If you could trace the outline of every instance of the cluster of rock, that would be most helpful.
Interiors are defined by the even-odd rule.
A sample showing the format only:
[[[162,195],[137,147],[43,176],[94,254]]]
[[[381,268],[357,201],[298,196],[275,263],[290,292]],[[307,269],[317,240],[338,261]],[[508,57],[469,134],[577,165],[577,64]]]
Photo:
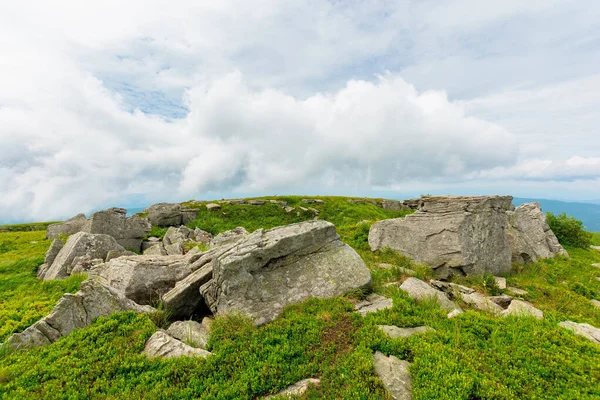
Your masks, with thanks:
[[[416,212],[403,218],[391,219],[378,222],[372,225],[369,234],[369,244],[372,250],[389,247],[419,262],[427,264],[435,270],[437,278],[445,279],[454,274],[469,275],[487,272],[495,275],[509,272],[512,266],[512,261],[528,262],[543,258],[553,257],[558,254],[568,256],[546,223],[545,217],[538,203],[528,203],[514,209],[511,196],[485,196],[465,197],[445,196],[443,197],[425,197],[420,200]]]

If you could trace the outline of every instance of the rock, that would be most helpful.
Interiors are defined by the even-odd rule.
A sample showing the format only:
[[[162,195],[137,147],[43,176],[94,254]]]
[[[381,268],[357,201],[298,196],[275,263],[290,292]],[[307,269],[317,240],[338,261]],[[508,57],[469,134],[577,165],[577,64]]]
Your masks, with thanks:
[[[478,293],[474,293],[470,294],[463,294],[461,297],[464,303],[472,305],[475,308],[479,310],[489,312],[495,315],[499,315],[504,312],[503,308],[491,300],[486,298],[482,295]]]
[[[177,339],[192,347],[205,349],[209,338],[209,328],[195,321],[189,320],[187,321],[177,321],[171,324],[167,331],[168,334]]]
[[[600,268],[600,263],[595,263],[591,264],[591,265],[595,267]]]
[[[208,245],[212,239],[214,237],[210,233],[205,231],[198,228],[196,228],[193,232],[192,236],[195,242],[202,243]]]
[[[393,200],[385,199],[382,202],[382,208],[388,210],[395,211],[399,211],[408,210],[410,209],[401,202],[397,200]]]
[[[415,199],[410,199],[402,200],[401,203],[405,206],[409,208],[409,209],[416,210],[420,207],[423,202],[423,198],[413,198]]]
[[[183,356],[196,357],[201,357],[205,358],[212,353],[202,349],[192,347],[174,338],[162,330],[154,333],[147,341],[143,353],[149,358],[175,358]]]
[[[181,207],[181,211],[182,221],[180,222],[184,225],[196,219],[197,219],[198,213],[198,209],[188,208]]]
[[[372,359],[373,361],[376,375],[380,378],[386,388],[389,392],[393,400],[408,400],[412,399],[412,381],[409,369],[411,364],[405,360],[401,360],[396,357],[391,355],[387,358],[382,352],[376,351]]]
[[[600,308],[600,301],[593,299],[589,301],[591,302],[591,303],[594,307],[599,308]]]
[[[294,211],[295,209],[294,207],[286,206],[285,205],[284,210],[287,213]]]
[[[167,255],[167,252],[163,244],[164,243],[158,242],[160,243],[155,244],[147,249],[143,251],[143,255]]]
[[[462,294],[470,294],[475,293],[475,290],[471,288],[465,286],[452,283],[435,280],[431,280],[429,283],[432,287],[445,293],[448,295],[450,299],[455,299],[459,298]]]
[[[542,258],[552,258],[558,254],[563,255],[568,257],[568,254],[560,244],[552,231],[546,221],[546,216],[542,211],[539,203],[534,202],[522,204],[513,211],[507,211],[509,223],[507,233],[510,247],[512,251],[512,261],[520,263],[530,263]]]
[[[517,296],[524,296],[528,294],[529,293],[525,290],[519,288],[513,287],[507,287],[506,290],[510,293]]]
[[[113,250],[126,251],[123,247],[119,245],[113,237],[105,234],[92,234],[84,232],[79,232],[70,236],[63,248],[59,252],[54,261],[43,277],[44,280],[58,279],[62,279],[67,277],[72,269],[75,258],[81,256],[88,256],[92,259],[105,259],[109,251]]]
[[[79,214],[64,222],[60,223],[52,224],[47,227],[46,236],[47,239],[55,239],[61,235],[71,235],[81,231],[87,220],[84,214]]]
[[[301,202],[307,204],[324,204],[324,201],[319,199],[302,199]]]
[[[155,237],[151,237],[144,241],[142,243],[141,249],[142,253],[146,250],[155,245],[162,242],[159,239]]]
[[[367,299],[359,303],[355,306],[355,310],[364,317],[369,313],[376,312],[383,309],[392,309],[393,305],[392,299],[387,298],[383,296],[373,293],[368,296]]]
[[[494,279],[496,283],[496,284],[500,290],[503,290],[507,288],[507,285],[506,278],[500,277],[496,277],[495,275]]]
[[[131,217],[126,217],[126,209],[120,208],[110,208],[110,209],[99,211],[91,215],[81,231],[94,234],[104,234],[112,236],[122,246],[126,249],[139,252],[141,249],[142,238],[151,230],[151,226],[147,219],[143,219],[136,215]]]
[[[206,205],[207,210],[210,211],[216,211],[221,209],[221,206],[218,204],[214,203],[210,203]]]
[[[290,386],[285,389],[274,395],[265,397],[264,399],[282,398],[279,396],[285,396],[289,398],[292,396],[300,396],[306,393],[311,386],[319,387],[321,382],[319,379],[312,378],[308,378],[300,381]]]
[[[525,317],[529,316],[534,317],[538,319],[543,319],[543,312],[532,305],[530,303],[519,300],[513,300],[507,309],[503,311],[501,315],[505,317],[511,315]]]
[[[105,259],[106,263],[112,259],[117,258],[123,256],[134,256],[137,254],[131,251],[126,251],[112,250],[107,253],[107,255]]]
[[[68,274],[72,275],[80,273],[84,273],[88,271],[93,267],[102,264],[104,260],[97,258],[93,258],[88,255],[83,255],[85,256],[80,256],[75,258],[70,268],[67,269]]]
[[[462,309],[461,309],[458,308],[453,310],[447,314],[447,318],[451,319],[463,313]]]
[[[451,311],[459,307],[454,303],[442,292],[433,288],[425,282],[413,277],[410,277],[404,281],[400,288],[406,292],[412,298],[418,301],[422,301],[434,298],[440,307],[444,310]]]
[[[46,263],[42,264],[38,267],[37,273],[36,275],[38,279],[43,279],[48,270],[50,266]]]
[[[161,203],[157,203],[144,211],[148,215],[148,219],[151,224],[155,226],[179,226],[187,223],[197,218],[198,210],[196,209],[183,207],[179,204]]]
[[[590,248],[594,250],[600,251],[600,246],[598,246],[590,245]]]
[[[263,205],[267,202],[264,200],[249,200],[248,199],[247,204],[252,205]]]
[[[597,344],[600,344],[600,329],[588,324],[582,323],[578,323],[571,321],[564,321],[560,323],[559,322],[559,326],[570,330],[576,334],[584,337],[588,339]]]
[[[408,337],[415,334],[419,334],[429,332],[435,332],[435,329],[426,326],[422,326],[409,328],[401,328],[396,326],[384,325],[378,325],[378,328],[384,332],[387,335],[392,338]]]
[[[249,233],[242,227],[237,227],[237,228],[220,233],[211,240],[210,245],[211,248],[228,244],[234,243],[240,240]]]
[[[64,245],[63,241],[59,239],[54,239],[51,244],[49,248],[45,254],[45,261],[44,259],[45,264],[50,265],[53,263],[56,257]]]
[[[91,270],[90,277],[96,277],[102,282],[112,287],[118,292],[140,304],[152,304],[173,288],[177,282],[183,279],[192,273],[190,259],[185,256],[161,256],[144,255],[140,256],[127,256],[114,259]]]
[[[491,296],[486,298],[498,305],[504,309],[508,308],[513,299],[513,297],[506,295],[501,295],[497,296]]]
[[[200,292],[200,287],[208,282],[213,277],[213,265],[209,262],[186,277],[176,283],[174,287],[163,296],[163,303],[166,309],[175,317],[191,317],[194,313],[203,302],[203,298]]]
[[[482,274],[486,272],[497,274],[509,272],[511,268],[511,252],[505,231],[508,224],[507,211],[511,209],[511,196],[453,197],[455,196],[422,198],[418,211],[403,218],[384,220],[371,225],[369,236],[369,245],[373,251],[387,247],[397,251],[419,262],[429,264],[435,271],[437,276],[444,279],[455,273],[463,275]]]
[[[180,226],[179,228],[169,227],[163,239],[163,245],[165,250],[168,255],[184,255],[184,244],[190,241],[193,237],[193,231],[185,226]]]
[[[258,325],[273,321],[286,305],[303,301],[312,297],[323,298],[338,296],[355,289],[369,288],[371,281],[370,272],[358,254],[351,248],[342,242],[336,232],[334,224],[324,221],[309,221],[276,228],[266,231],[260,229],[242,239],[228,250],[213,260],[213,278],[200,289],[207,304],[215,314],[233,311],[248,313]]]
[[[97,318],[101,316],[107,316],[115,312],[131,310],[139,313],[155,311],[152,307],[139,305],[118,293],[114,289],[95,280],[89,279],[81,283],[80,290],[74,294],[65,294],[58,302],[51,313],[22,332],[13,335],[8,339],[7,344],[11,349],[27,349],[55,342],[61,337],[69,334],[75,329],[82,328],[89,325]]]

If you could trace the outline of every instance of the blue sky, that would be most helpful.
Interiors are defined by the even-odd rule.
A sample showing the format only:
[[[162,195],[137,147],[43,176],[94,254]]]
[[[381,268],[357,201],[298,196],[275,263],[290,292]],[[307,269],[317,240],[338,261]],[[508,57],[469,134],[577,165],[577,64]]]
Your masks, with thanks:
[[[476,194],[495,193],[568,200],[600,199],[600,4],[588,1],[358,1],[141,1],[117,2],[33,1],[16,3],[0,0],[0,191],[0,221],[49,220],[114,205],[138,206],[156,202],[289,193],[379,195],[403,198],[425,193]]]

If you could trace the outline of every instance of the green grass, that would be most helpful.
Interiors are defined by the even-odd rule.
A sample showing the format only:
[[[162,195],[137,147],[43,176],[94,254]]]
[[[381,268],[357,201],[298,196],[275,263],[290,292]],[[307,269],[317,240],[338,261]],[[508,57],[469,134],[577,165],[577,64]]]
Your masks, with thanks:
[[[592,232],[592,245],[599,246],[600,246],[600,232]]]
[[[0,225],[0,232],[15,232],[34,231],[38,231],[45,230],[48,226],[57,222],[36,222],[34,223],[15,224],[9,225]]]
[[[469,311],[451,320],[432,302],[417,304],[399,289],[385,284],[405,279],[399,268],[385,269],[376,266],[380,263],[413,268],[421,278],[431,277],[431,270],[389,250],[371,252],[368,245],[368,229],[374,221],[403,215],[368,204],[351,204],[345,198],[327,197],[324,205],[307,205],[320,210],[319,217],[335,223],[342,239],[356,249],[372,272],[375,291],[392,298],[394,307],[363,318],[352,312],[354,304],[363,292],[328,300],[314,299],[287,307],[278,320],[257,329],[243,315],[219,316],[213,325],[209,345],[213,355],[206,359],[149,360],[141,354],[145,342],[157,328],[168,325],[165,314],[141,315],[120,313],[104,318],[48,346],[0,357],[0,398],[150,398],[252,399],[275,393],[303,378],[318,377],[322,382],[321,387],[310,389],[303,399],[384,399],[386,395],[381,382],[374,376],[371,355],[378,350],[410,361],[414,388],[413,399],[599,399],[600,393],[600,347],[556,325],[566,319],[600,326],[600,313],[590,305],[590,298],[600,299],[599,270],[590,264],[600,262],[600,253],[589,249],[567,248],[572,258],[561,257],[515,268],[514,273],[507,276],[509,284],[530,291],[525,298],[544,311],[546,318],[541,321],[529,318],[496,318],[483,312]],[[0,234],[0,269],[0,342],[12,332],[21,330],[49,311],[62,292],[77,290],[80,278],[64,281],[41,283],[35,277],[35,270],[49,244],[43,237],[43,231]],[[251,231],[260,227],[267,228],[314,218],[312,213],[287,214],[278,206],[269,204],[264,206],[224,205],[219,212],[208,212],[200,206],[200,218],[190,223],[214,234],[240,225]],[[404,339],[389,339],[376,328],[377,323],[405,327],[428,325],[437,331]],[[498,290],[480,276],[465,281],[482,292]],[[282,197],[292,206],[298,206],[302,197]]]

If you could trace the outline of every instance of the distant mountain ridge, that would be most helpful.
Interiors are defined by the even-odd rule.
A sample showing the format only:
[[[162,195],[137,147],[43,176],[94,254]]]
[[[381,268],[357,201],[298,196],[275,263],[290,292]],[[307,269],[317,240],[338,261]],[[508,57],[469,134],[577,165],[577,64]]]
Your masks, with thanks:
[[[543,212],[550,212],[554,214],[559,214],[564,212],[568,215],[572,216],[582,221],[586,230],[594,232],[600,232],[600,204],[577,202],[566,202],[554,200],[543,199],[521,198],[515,197],[513,201],[514,205],[518,206],[524,203],[531,202],[537,202],[541,205]]]

